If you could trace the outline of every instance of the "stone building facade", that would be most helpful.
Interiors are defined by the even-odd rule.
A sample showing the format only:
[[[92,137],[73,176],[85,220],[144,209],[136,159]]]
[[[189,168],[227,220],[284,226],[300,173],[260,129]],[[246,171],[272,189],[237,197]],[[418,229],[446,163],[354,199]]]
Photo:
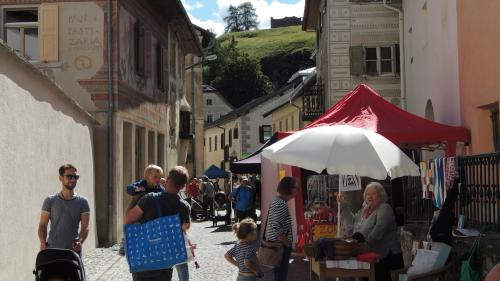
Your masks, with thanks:
[[[108,33],[106,1],[65,1],[7,0],[1,2],[1,29],[6,31],[3,35],[4,41],[24,55],[58,83],[69,95],[80,103],[99,123],[94,129],[95,178],[97,227],[100,244],[115,242],[122,237],[124,211],[130,199],[124,192],[125,185],[142,177],[143,170],[149,163],[156,163],[166,170],[178,164],[180,105],[183,95],[185,54],[200,54],[201,50],[198,39],[183,7],[178,1],[146,1],[112,0],[112,82],[108,78],[108,64],[107,45]],[[112,127],[108,127],[108,95],[109,85],[113,88],[114,105]],[[108,163],[112,164],[112,183],[110,188],[108,182]],[[108,162],[108,147],[113,147],[113,159]],[[111,133],[113,146],[108,146],[108,129]]]
[[[325,100],[326,108],[329,108],[359,83],[364,83],[373,88],[390,101],[398,106],[402,106],[399,69],[399,14],[383,6],[382,0],[307,0],[305,4],[303,30],[308,31],[314,31],[317,35],[317,42],[316,65],[318,73],[318,83],[323,85],[325,92]],[[401,5],[401,1],[391,1],[392,5]]]

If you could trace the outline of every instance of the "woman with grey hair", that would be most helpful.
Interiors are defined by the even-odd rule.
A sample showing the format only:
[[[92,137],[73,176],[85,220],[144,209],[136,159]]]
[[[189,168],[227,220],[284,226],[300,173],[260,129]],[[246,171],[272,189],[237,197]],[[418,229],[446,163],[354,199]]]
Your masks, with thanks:
[[[370,251],[377,252],[380,256],[380,261],[375,265],[376,276],[376,280],[391,280],[390,274],[392,270],[403,268],[404,264],[401,249],[400,240],[394,213],[392,207],[387,202],[388,198],[384,188],[379,182],[371,182],[365,188],[363,197],[364,201],[363,207],[358,212],[353,213],[343,197],[339,196],[338,200],[341,205],[342,215],[347,220],[352,222],[354,226],[354,231],[353,238],[366,241]]]

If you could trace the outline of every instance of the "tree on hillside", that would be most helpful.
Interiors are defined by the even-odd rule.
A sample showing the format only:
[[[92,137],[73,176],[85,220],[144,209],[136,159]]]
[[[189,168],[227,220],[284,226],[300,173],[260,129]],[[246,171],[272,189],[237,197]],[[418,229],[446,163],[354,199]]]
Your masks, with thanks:
[[[245,2],[238,6],[240,21],[242,28],[247,31],[253,28],[257,28],[258,24],[256,12],[256,10],[251,3],[252,2]]]
[[[223,19],[226,23],[225,31],[228,32],[237,32],[242,31],[242,29],[240,21],[239,11],[238,7],[236,7],[232,5],[230,5],[228,9],[228,15]]]
[[[250,2],[245,2],[237,7],[230,5],[228,9],[228,15],[223,19],[226,23],[225,32],[238,32],[255,28],[257,28],[258,24],[257,16],[256,14],[256,10]]]
[[[271,84],[268,77],[262,73],[259,62],[245,54],[241,54],[234,46],[227,46],[223,47],[217,46],[216,51],[218,59],[212,62],[208,62],[204,71],[204,82],[213,86],[235,107],[239,107],[248,102],[254,99],[270,93],[271,91]]]

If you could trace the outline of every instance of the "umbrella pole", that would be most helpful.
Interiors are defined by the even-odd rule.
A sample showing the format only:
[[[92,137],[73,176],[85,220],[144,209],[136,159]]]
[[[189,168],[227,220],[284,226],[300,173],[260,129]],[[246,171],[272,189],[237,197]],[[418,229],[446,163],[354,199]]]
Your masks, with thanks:
[[[341,232],[341,227],[340,229],[341,224],[341,220],[340,216],[341,212],[340,202],[337,202],[338,207],[337,218],[337,238],[340,238]],[[339,187],[339,197],[341,196],[341,192]]]

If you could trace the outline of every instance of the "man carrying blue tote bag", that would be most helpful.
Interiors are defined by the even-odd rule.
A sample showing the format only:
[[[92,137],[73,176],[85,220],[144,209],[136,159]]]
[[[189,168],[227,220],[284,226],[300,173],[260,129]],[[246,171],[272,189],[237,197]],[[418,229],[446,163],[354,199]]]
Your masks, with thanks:
[[[189,227],[190,219],[190,208],[188,203],[181,199],[178,193],[185,185],[189,177],[187,170],[183,167],[177,166],[170,170],[167,177],[166,192],[162,193],[150,193],[140,199],[134,198],[130,204],[125,216],[125,231],[127,256],[134,281],[169,281],[172,277],[172,266],[186,261],[187,257],[181,229]],[[132,225],[139,220],[142,224]]]

